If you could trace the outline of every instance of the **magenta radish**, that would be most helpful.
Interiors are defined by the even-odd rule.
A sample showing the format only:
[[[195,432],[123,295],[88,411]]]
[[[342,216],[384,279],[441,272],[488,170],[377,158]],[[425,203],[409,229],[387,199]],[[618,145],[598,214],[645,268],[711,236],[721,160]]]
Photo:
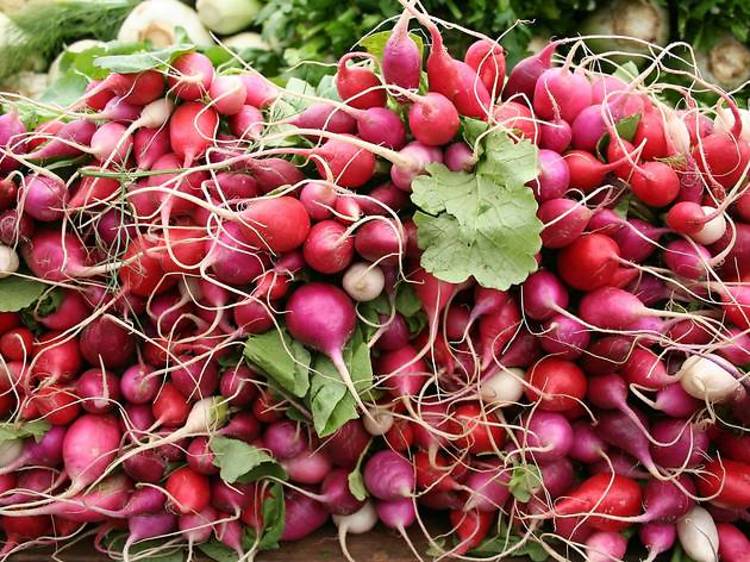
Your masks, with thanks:
[[[393,451],[386,450],[375,453],[367,462],[364,471],[364,481],[367,488],[373,496],[379,499],[389,501],[410,497],[415,487],[415,478],[412,465],[403,457]]]
[[[651,434],[656,443],[651,443],[651,453],[655,461],[661,466],[667,468],[679,468],[683,467],[692,468],[701,464],[708,454],[709,446],[709,437],[706,431],[684,419],[667,418],[655,422],[651,428]]]
[[[597,104],[586,107],[577,115],[572,123],[572,144],[575,149],[584,150],[594,153],[596,152],[597,145],[602,136],[607,132],[607,125],[602,115],[602,106]]]
[[[556,314],[558,310],[567,308],[569,301],[568,291],[556,276],[547,270],[539,270],[529,276],[522,286],[522,305],[524,313],[534,320],[542,321],[548,319]]]
[[[627,550],[627,538],[618,533],[609,531],[600,531],[589,536],[585,542],[586,558],[586,562],[609,562],[623,559]]]
[[[351,493],[348,482],[348,471],[338,468],[329,472],[321,484],[321,500],[332,514],[341,515],[349,515],[357,511],[363,505],[362,501],[356,499]]]
[[[577,421],[572,425],[573,433],[573,442],[568,454],[570,458],[584,463],[589,464],[599,461],[607,447],[606,443],[602,440],[595,428],[591,424],[586,421]]]
[[[357,111],[354,115],[357,126],[357,134],[362,140],[396,150],[403,148],[406,143],[406,130],[400,116],[392,110],[385,107],[374,107],[369,109]]]
[[[81,374],[76,383],[76,394],[82,401],[81,405],[85,411],[96,414],[102,414],[112,409],[120,397],[119,386],[119,379],[112,373],[97,368],[90,369]]]
[[[321,273],[331,275],[342,271],[347,268],[353,259],[355,242],[347,232],[347,228],[339,222],[331,220],[324,220],[312,226],[303,246],[303,254],[306,262],[312,269]]]
[[[230,129],[235,136],[241,139],[256,140],[260,137],[263,131],[265,121],[263,115],[260,110],[251,105],[244,105],[239,111],[229,117],[229,123]]]
[[[132,335],[111,317],[105,315],[89,323],[80,335],[81,354],[91,365],[98,365],[102,364],[106,367],[115,369],[126,365],[135,353],[136,345]]]
[[[431,163],[441,163],[443,158],[441,151],[436,148],[432,148],[415,141],[408,144],[398,152],[399,154],[413,160],[412,164],[408,166],[392,165],[390,172],[391,180],[395,186],[404,191],[411,192],[411,183],[417,176],[423,174],[427,165]]]
[[[530,183],[538,200],[543,202],[552,199],[562,198],[569,187],[570,181],[570,173],[567,165],[565,159],[556,152],[550,150],[542,149],[538,151],[539,176]]]
[[[412,133],[416,140],[428,146],[438,146],[446,144],[455,137],[460,127],[460,123],[458,111],[448,98],[439,93],[431,92],[423,96],[414,98],[409,111],[409,125]]]
[[[445,152],[444,157],[445,165],[452,171],[461,171],[468,172],[472,171],[477,161],[477,159],[470,147],[462,142],[455,142],[448,146]]]
[[[571,243],[583,233],[592,215],[591,211],[585,206],[573,200],[564,198],[547,199],[540,206],[536,216],[546,225],[541,234],[543,246],[549,248],[559,249]]]
[[[403,537],[407,536],[405,530],[413,524],[416,519],[416,510],[414,506],[414,501],[410,498],[404,498],[390,501],[378,501],[376,505],[376,510],[379,518],[382,523],[389,528],[399,531]]]
[[[649,443],[642,429],[647,426],[640,415],[636,414],[641,420],[641,424],[635,424],[627,414],[613,411],[608,411],[600,413],[597,427],[600,435],[604,441],[628,453],[640,461],[653,477],[658,478],[662,477],[649,449]]]
[[[210,242],[211,248],[208,253],[211,271],[220,281],[232,285],[238,285],[247,284],[264,272],[264,263],[257,249],[245,244],[241,227],[233,223],[226,223],[222,225],[222,230],[214,242]]]
[[[561,119],[557,119],[552,122],[542,122],[539,126],[539,130],[540,134],[539,143],[540,148],[560,154],[564,152],[571,144],[573,137],[573,132],[571,126],[566,122]]]
[[[67,188],[61,179],[56,176],[34,175],[25,179],[21,188],[21,207],[26,214],[41,222],[51,222],[59,220],[64,216],[66,203],[69,195]]]
[[[88,146],[97,128],[93,122],[85,119],[78,119],[64,124],[52,137],[48,142],[35,150],[26,154],[25,157],[30,160],[45,160],[74,157],[79,156],[82,152],[82,147]]]
[[[512,470],[499,466],[495,469],[485,470],[480,470],[470,473],[465,484],[470,491],[470,494],[463,509],[469,511],[475,509],[482,511],[494,511],[501,509],[510,495],[508,487]]]
[[[422,66],[421,55],[418,46],[409,35],[408,26],[411,17],[408,10],[404,10],[385,45],[382,60],[382,72],[386,83],[395,85],[405,89],[415,89],[419,88]]]
[[[62,459],[62,445],[66,432],[66,428],[58,426],[52,426],[39,441],[32,439],[23,442],[22,449],[18,450],[18,454],[12,461],[5,463],[0,470],[0,475],[11,473],[25,466],[37,466],[54,467],[58,465]]]
[[[329,514],[321,503],[301,493],[294,490],[287,490],[284,494],[285,513],[284,518],[284,528],[281,536],[281,540],[286,541],[294,541],[299,540],[310,534],[319,528],[328,520]]]
[[[387,264],[396,265],[404,250],[405,236],[399,222],[383,219],[369,221],[361,226],[357,231],[354,241],[354,247],[359,255],[369,261],[383,265]]]
[[[582,320],[600,329],[615,330],[631,330],[642,318],[659,313],[650,311],[635,295],[624,290],[613,287],[603,287],[586,294],[581,301],[579,308],[579,313]]]
[[[387,100],[387,95],[378,77],[372,70],[359,66],[350,66],[346,64],[355,57],[368,57],[366,53],[349,53],[339,58],[336,79],[336,86],[339,97],[346,103],[352,107],[365,110],[375,107],[384,107]]]
[[[331,470],[331,463],[325,455],[319,452],[308,451],[306,450],[295,457],[285,460],[282,465],[292,481],[302,484],[320,484],[324,479]]]
[[[315,103],[308,107],[293,119],[290,122],[295,126],[304,129],[315,129],[340,134],[353,133],[356,127],[356,120],[347,112],[339,109],[332,104],[323,102]]]
[[[638,531],[638,535],[641,542],[647,549],[648,555],[644,562],[651,562],[660,554],[669,551],[673,546],[677,537],[675,525],[666,523],[653,523],[647,523],[641,526]]]
[[[536,462],[543,463],[554,461],[565,457],[573,446],[573,431],[569,422],[560,414],[553,412],[547,412],[539,410],[533,413],[528,420],[523,430],[523,434],[520,439],[529,447],[528,455]]]
[[[543,73],[551,67],[551,61],[559,42],[549,42],[541,51],[522,60],[516,64],[509,75],[503,91],[503,99],[508,99],[514,96],[524,97],[530,102],[534,94],[536,84]]]
[[[74,421],[70,426],[63,440],[62,453],[63,462],[71,483],[66,495],[70,496],[82,490],[102,476],[110,463],[115,459],[119,447],[121,436],[119,425],[114,418],[102,415],[85,414]]]
[[[535,84],[533,98],[533,107],[538,117],[549,120],[555,118],[557,112],[567,123],[572,123],[582,110],[591,105],[592,94],[591,85],[587,78],[580,72],[571,72],[565,68],[551,68],[542,73]]]
[[[578,321],[562,314],[558,314],[545,321],[542,326],[543,334],[540,343],[543,350],[560,358],[570,360],[579,357],[587,348],[591,337],[588,329]]]

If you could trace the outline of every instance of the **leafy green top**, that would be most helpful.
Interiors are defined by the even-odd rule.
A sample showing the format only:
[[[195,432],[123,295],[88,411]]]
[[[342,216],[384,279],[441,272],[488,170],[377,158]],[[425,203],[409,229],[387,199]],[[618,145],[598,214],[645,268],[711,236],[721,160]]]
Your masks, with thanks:
[[[542,224],[536,215],[537,205],[532,192],[525,184],[537,176],[537,149],[528,141],[514,142],[503,129],[488,131],[480,141],[480,159],[473,173],[452,172],[439,163],[427,166],[428,175],[416,177],[412,185],[412,201],[421,209],[413,216],[418,229],[418,243],[423,252],[420,265],[438,278],[448,282],[459,283],[473,276],[480,285],[503,290],[521,282],[538,267],[535,256],[540,249]]]

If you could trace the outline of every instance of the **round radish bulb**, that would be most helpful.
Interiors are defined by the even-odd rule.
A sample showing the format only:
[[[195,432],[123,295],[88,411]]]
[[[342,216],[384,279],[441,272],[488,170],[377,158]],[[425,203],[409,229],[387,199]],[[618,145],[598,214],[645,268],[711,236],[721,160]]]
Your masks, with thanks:
[[[357,263],[350,266],[344,275],[342,281],[343,288],[352,299],[359,302],[365,302],[373,300],[381,294],[385,285],[385,277],[383,271],[375,265],[363,263]]]
[[[245,86],[242,80],[237,76],[217,76],[213,80],[208,91],[209,97],[215,110],[222,115],[234,115],[240,112],[245,104],[246,94]]]
[[[214,68],[210,59],[201,53],[193,52],[179,56],[172,64],[168,81],[171,91],[182,100],[189,101],[197,100],[208,92],[214,78]]]

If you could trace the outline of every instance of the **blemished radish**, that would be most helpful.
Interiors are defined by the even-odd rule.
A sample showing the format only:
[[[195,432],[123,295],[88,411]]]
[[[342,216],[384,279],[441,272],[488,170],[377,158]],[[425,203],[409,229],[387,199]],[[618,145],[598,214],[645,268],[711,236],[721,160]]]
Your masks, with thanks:
[[[415,98],[409,110],[408,120],[411,131],[417,141],[429,146],[438,146],[446,144],[456,136],[460,126],[459,114],[452,102],[441,93],[431,92],[423,96]]]
[[[718,561],[719,535],[715,522],[709,512],[702,507],[696,506],[677,522],[677,533],[682,547],[687,555],[697,562],[714,562]]]
[[[689,395],[702,401],[720,403],[730,401],[741,391],[742,387],[733,374],[725,368],[726,364],[722,358],[709,354],[704,356],[696,355],[687,358],[682,364],[676,375],[682,387]]]
[[[385,286],[385,277],[382,270],[376,266],[364,263],[355,263],[350,266],[345,273],[342,279],[342,286],[349,296],[354,300],[358,302],[367,302],[375,299],[382,293]]]
[[[522,60],[515,65],[509,75],[503,91],[503,99],[508,99],[514,96],[521,96],[526,98],[530,102],[533,96],[536,83],[543,72],[551,67],[552,58],[558,45],[558,42],[550,42],[540,51]]]
[[[354,331],[356,318],[353,303],[345,292],[335,286],[324,283],[310,283],[297,289],[290,298],[287,304],[287,327],[294,338],[328,356],[336,367],[344,383],[363,412],[367,410],[352,380],[342,355],[342,350]]]
[[[359,66],[349,66],[348,62],[356,57],[369,57],[364,53],[349,53],[339,58],[336,77],[336,88],[340,98],[349,105],[358,109],[366,109],[385,106],[387,99],[387,94],[378,77],[372,70]]]
[[[597,532],[588,537],[585,542],[586,558],[586,562],[609,562],[622,559],[627,551],[627,538],[620,534],[615,532]]]
[[[349,515],[333,515],[332,519],[338,530],[339,544],[346,558],[351,561],[354,560],[351,556],[346,546],[346,537],[347,533],[362,534],[369,532],[374,528],[378,521],[378,516],[372,502],[367,501],[359,510]]]
[[[382,68],[383,76],[386,82],[406,89],[415,89],[419,87],[422,65],[422,61],[419,48],[408,32],[408,27],[411,17],[408,10],[404,10],[385,45],[382,60]]]

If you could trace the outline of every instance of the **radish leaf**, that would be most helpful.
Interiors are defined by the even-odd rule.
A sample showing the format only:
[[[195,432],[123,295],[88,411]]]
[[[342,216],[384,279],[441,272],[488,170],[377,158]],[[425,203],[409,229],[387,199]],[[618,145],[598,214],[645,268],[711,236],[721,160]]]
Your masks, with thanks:
[[[16,312],[29,306],[38,300],[48,286],[43,283],[18,276],[10,276],[0,280],[0,312]]]
[[[213,465],[220,469],[220,477],[226,482],[231,483],[238,482],[245,483],[255,481],[267,476],[273,476],[280,479],[286,479],[286,474],[282,467],[267,453],[263,450],[236,439],[232,439],[221,436],[213,436],[210,441],[210,448],[214,455]]]
[[[301,397],[305,396],[309,388],[309,368],[311,360],[311,355],[304,346],[289,336],[284,328],[280,330],[272,330],[262,334],[250,336],[246,342],[244,351],[246,359],[262,371],[281,387],[296,396]]]

